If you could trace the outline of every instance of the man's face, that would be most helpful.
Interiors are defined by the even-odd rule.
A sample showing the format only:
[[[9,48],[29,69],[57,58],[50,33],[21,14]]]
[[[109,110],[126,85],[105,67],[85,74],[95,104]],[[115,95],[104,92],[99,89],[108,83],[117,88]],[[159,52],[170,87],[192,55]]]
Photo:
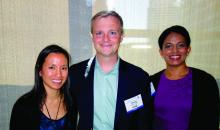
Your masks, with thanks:
[[[96,50],[96,55],[107,57],[117,56],[118,54],[118,50],[121,42],[123,38],[123,35],[121,31],[121,28],[119,20],[113,16],[107,16],[109,17],[98,18],[95,20],[94,21],[92,25],[93,26],[92,39],[93,43]]]

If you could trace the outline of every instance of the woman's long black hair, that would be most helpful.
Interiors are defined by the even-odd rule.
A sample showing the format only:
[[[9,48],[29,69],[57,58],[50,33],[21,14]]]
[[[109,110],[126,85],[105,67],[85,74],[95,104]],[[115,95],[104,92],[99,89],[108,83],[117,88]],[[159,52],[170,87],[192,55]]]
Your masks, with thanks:
[[[46,95],[46,91],[44,87],[42,78],[39,74],[45,61],[45,60],[49,54],[54,53],[60,53],[64,55],[67,60],[68,64],[68,68],[69,66],[70,60],[71,58],[68,52],[63,48],[57,45],[53,44],[48,46],[47,46],[39,53],[35,66],[35,80],[33,89],[31,91],[36,97],[38,101],[39,107],[41,109],[45,101]],[[61,88],[60,93],[62,97],[63,95],[64,101],[64,103],[66,107],[67,111],[68,111],[71,106],[72,103],[71,98],[69,92],[69,78],[67,78],[66,82],[64,84]]]

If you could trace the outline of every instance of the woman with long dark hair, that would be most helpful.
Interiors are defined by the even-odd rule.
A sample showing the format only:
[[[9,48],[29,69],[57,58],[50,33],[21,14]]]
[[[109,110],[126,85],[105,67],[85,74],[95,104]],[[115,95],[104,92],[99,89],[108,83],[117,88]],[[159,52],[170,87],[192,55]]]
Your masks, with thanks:
[[[19,98],[14,105],[13,108],[10,121],[10,130],[74,130],[76,126],[76,122],[75,109],[73,105],[73,101],[71,101],[71,97],[69,93],[69,83],[68,72],[69,68],[70,56],[68,52],[60,46],[56,45],[49,45],[42,50],[39,55],[36,62],[35,69],[35,81],[33,89]]]

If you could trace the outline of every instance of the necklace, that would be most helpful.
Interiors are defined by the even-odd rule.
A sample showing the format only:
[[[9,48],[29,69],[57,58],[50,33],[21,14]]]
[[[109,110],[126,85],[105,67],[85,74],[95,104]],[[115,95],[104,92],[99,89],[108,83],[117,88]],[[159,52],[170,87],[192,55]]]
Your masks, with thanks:
[[[61,97],[60,99],[57,112],[56,115],[55,120],[57,120],[57,117],[58,115],[61,102]],[[52,120],[52,118],[51,117],[48,109],[46,103],[44,103],[45,106],[50,119]]]

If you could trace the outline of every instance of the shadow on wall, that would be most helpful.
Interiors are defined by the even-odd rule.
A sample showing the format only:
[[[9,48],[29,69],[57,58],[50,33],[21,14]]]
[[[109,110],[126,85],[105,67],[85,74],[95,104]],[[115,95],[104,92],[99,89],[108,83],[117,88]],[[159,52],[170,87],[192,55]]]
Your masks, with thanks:
[[[217,80],[219,91],[220,89],[220,79],[215,79]]]
[[[0,130],[9,130],[9,124],[11,113],[12,108],[16,100],[22,95],[32,89],[32,86],[20,86],[4,85],[0,85],[0,114]]]
[[[15,102],[20,96],[29,91],[32,89],[32,86],[20,86],[4,85],[0,85],[0,114],[0,130],[9,130],[9,124],[11,112],[13,106]],[[217,81],[219,89],[220,91],[220,79],[217,79]]]

